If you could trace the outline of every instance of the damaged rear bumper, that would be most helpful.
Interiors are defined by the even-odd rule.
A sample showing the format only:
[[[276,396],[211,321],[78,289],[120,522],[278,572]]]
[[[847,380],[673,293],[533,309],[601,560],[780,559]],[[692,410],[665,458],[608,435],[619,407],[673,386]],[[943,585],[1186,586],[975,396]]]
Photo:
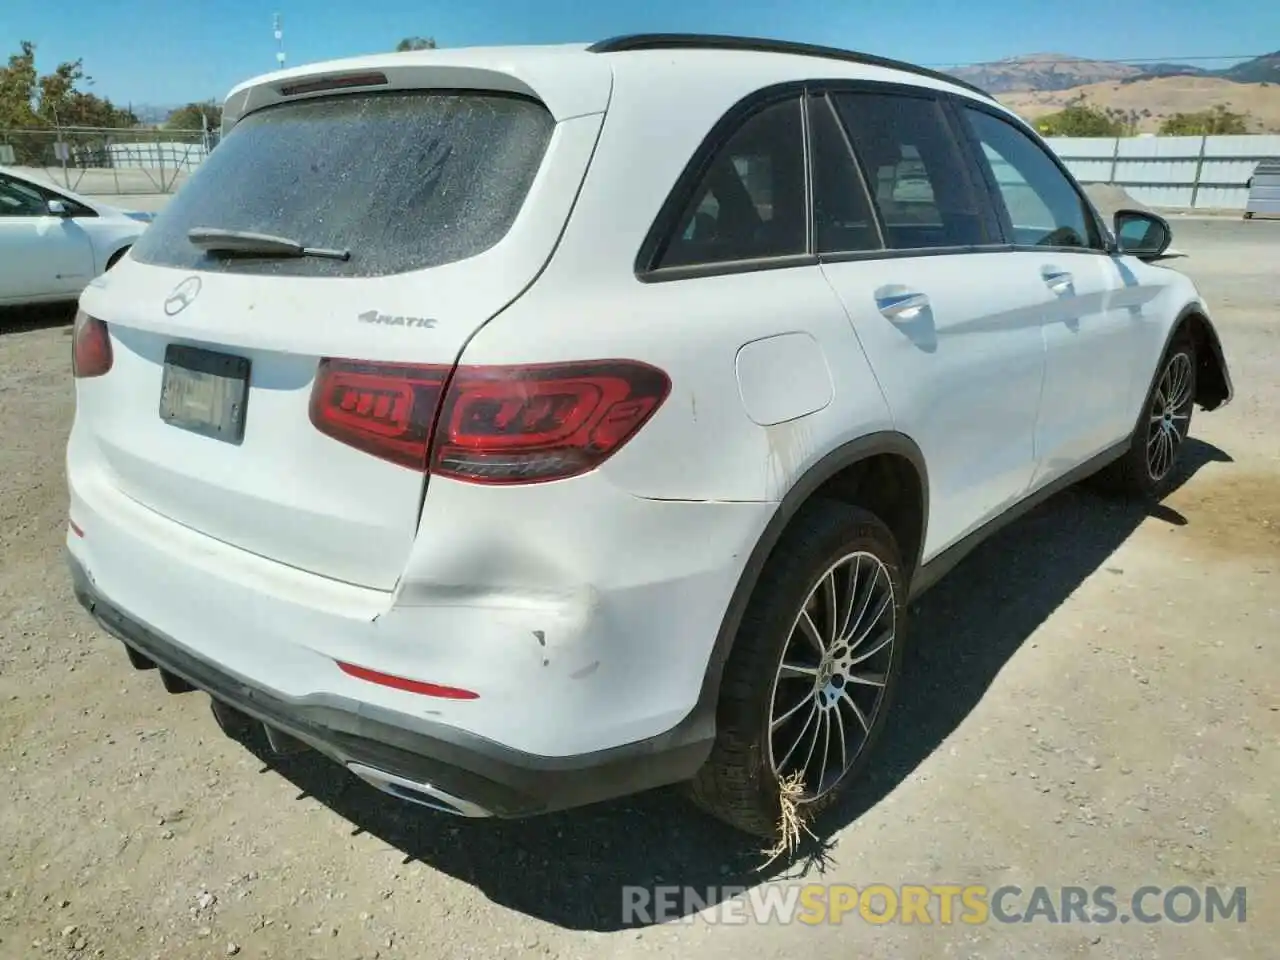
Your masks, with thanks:
[[[253,720],[265,724],[271,733],[290,736],[349,768],[355,774],[395,797],[466,816],[522,817],[581,806],[693,778],[710,753],[715,724],[709,710],[696,710],[684,721],[664,734],[610,749],[566,757],[546,757],[518,751],[454,727],[334,694],[294,698],[237,676],[120,609],[98,590],[83,564],[68,551],[67,558],[77,598],[103,628],[134,652],[133,660],[147,661]]]

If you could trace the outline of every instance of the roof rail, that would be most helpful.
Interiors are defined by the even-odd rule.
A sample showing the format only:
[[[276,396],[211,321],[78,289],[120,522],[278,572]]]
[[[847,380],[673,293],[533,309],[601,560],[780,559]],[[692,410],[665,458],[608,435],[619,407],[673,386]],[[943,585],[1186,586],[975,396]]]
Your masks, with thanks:
[[[723,35],[666,33],[624,35],[596,42],[587,48],[592,53],[608,53],[647,50],[680,49],[734,50],[785,54],[816,57],[896,70],[953,84],[989,99],[994,99],[991,94],[979,87],[951,75],[907,62],[849,50],[797,42]]]

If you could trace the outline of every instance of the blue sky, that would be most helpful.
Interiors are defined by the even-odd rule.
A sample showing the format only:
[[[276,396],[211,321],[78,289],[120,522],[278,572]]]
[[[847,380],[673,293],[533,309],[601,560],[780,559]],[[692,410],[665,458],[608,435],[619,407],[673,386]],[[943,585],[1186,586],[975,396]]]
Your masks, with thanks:
[[[1259,54],[1280,48],[1280,0],[909,0],[642,0],[626,4],[618,0],[456,0],[449,4],[420,0],[59,0],[0,0],[0,54],[7,56],[23,38],[37,43],[38,66],[47,71],[63,60],[82,57],[99,93],[119,103],[169,104],[223,96],[237,81],[274,68],[273,12],[282,14],[289,65],[389,49],[405,35],[434,35],[443,47],[496,43],[587,41],[630,31],[690,31],[762,35],[848,47],[933,65],[982,61],[1031,52],[1057,52],[1102,59]]]

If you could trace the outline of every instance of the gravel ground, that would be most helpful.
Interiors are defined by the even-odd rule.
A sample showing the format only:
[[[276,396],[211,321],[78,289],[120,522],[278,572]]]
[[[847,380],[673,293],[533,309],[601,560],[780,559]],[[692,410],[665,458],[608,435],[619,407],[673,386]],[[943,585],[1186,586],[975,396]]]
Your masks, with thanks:
[[[902,702],[875,776],[823,828],[826,846],[784,874],[763,864],[755,846],[700,816],[668,791],[524,823],[469,823],[397,804],[313,757],[274,761],[260,744],[231,742],[215,728],[203,695],[166,696],[154,675],[129,671],[120,646],[94,628],[72,599],[60,554],[65,521],[63,446],[71,415],[68,314],[54,311],[0,317],[0,957],[224,957],[329,958],[738,956],[848,958],[1275,957],[1280,861],[1280,669],[1274,653],[1280,615],[1280,223],[1185,219],[1175,223],[1182,262],[1210,297],[1233,369],[1238,397],[1225,411],[1196,417],[1186,480],[1151,517],[1069,490],[982,548],[920,604]],[[1141,884],[1248,887],[1246,923],[872,925],[854,915],[841,925],[624,924],[620,886],[794,884],[804,870],[807,881],[856,884],[1114,885],[1121,900]]]

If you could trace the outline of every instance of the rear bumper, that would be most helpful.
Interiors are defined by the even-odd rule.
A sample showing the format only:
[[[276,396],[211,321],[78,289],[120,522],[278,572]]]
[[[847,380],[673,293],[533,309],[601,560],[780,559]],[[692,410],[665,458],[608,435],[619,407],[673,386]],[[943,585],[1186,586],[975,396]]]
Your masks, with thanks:
[[[386,774],[389,782],[429,785],[434,796],[448,795],[457,812],[514,818],[576,807],[690,779],[707,759],[715,732],[706,711],[696,710],[685,721],[661,735],[619,747],[567,757],[546,757],[520,752],[459,729],[331,693],[295,698],[235,675],[125,612],[100,592],[84,565],[68,551],[67,558],[77,599],[106,631],[155,664],[243,713],[301,741],[343,765]]]

